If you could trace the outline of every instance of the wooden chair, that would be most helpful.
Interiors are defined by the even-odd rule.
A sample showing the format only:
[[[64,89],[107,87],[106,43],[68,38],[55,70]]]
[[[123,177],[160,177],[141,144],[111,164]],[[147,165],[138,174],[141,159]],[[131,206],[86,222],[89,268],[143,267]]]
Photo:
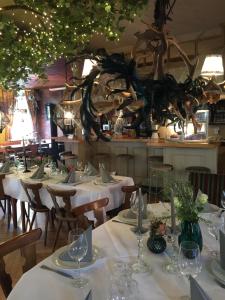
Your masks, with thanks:
[[[47,237],[48,226],[50,215],[50,210],[44,205],[42,203],[40,196],[40,192],[39,192],[42,187],[42,183],[36,183],[26,182],[22,180],[21,179],[21,184],[23,187],[29,201],[29,208],[34,212],[30,225],[30,229],[28,230],[32,230],[32,229],[36,216],[37,213],[44,213],[46,217],[45,226],[44,244],[46,247]]]
[[[40,238],[42,230],[39,228],[29,232],[19,235],[11,239],[0,244],[0,283],[5,296],[6,298],[9,295],[12,289],[12,279],[10,275],[6,272],[5,267],[4,256],[16,250],[20,249],[21,253],[21,256],[25,258],[25,262],[23,266],[23,272],[25,272],[32,268],[36,263],[36,250],[34,242],[35,243]]]
[[[95,228],[104,223],[104,206],[105,208],[108,204],[109,200],[108,198],[103,198],[74,208],[72,210],[73,215],[78,219],[78,223],[79,221],[81,225],[85,230],[91,223]],[[91,211],[93,211],[95,219],[96,219],[96,223],[90,222],[84,214]]]
[[[208,199],[209,203],[216,204],[214,205],[220,206],[221,194],[224,189],[225,191],[225,174],[218,174],[202,173],[196,172],[198,173],[191,172],[189,176],[189,180],[193,187],[196,195],[199,189],[204,193],[208,195]]]
[[[56,218],[59,222],[57,230],[53,247],[53,251],[54,251],[58,240],[59,234],[61,230],[64,221],[68,224],[69,229],[71,229],[71,223],[76,223],[76,219],[72,213],[71,200],[70,198],[76,194],[76,190],[75,189],[65,190],[56,189],[51,186],[52,187],[48,186],[46,188],[50,195],[52,199],[54,205],[55,211],[55,216]],[[57,198],[61,198],[64,204],[63,208],[59,206]]]
[[[3,211],[4,215],[6,214],[6,210],[7,212],[7,223],[9,229],[11,218],[11,197],[5,194],[4,190],[3,181],[5,177],[5,174],[0,174],[0,206]],[[3,200],[3,205],[2,203]]]
[[[121,210],[128,209],[130,208],[130,202],[131,194],[134,192],[138,191],[138,186],[132,185],[134,186],[124,186],[121,188],[122,192],[126,193],[125,194],[124,198],[124,202],[121,207]]]

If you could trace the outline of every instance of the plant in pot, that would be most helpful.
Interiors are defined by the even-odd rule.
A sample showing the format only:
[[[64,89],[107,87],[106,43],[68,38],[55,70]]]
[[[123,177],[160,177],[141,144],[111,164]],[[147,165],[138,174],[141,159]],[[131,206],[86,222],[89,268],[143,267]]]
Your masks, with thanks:
[[[178,238],[179,245],[183,241],[192,241],[196,242],[199,246],[200,252],[202,249],[203,243],[201,231],[199,224],[199,213],[203,210],[206,203],[207,203],[208,197],[205,193],[204,195],[199,189],[197,196],[195,197],[192,186],[187,182],[180,181],[173,183],[172,190],[171,188],[177,218],[181,221],[181,232]]]

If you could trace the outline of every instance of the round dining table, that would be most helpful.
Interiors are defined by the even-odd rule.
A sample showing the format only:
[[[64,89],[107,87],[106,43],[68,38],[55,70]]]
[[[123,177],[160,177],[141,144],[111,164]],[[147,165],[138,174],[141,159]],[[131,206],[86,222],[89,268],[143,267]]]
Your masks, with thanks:
[[[72,275],[77,271],[73,269],[66,269],[56,264],[56,255],[59,251],[54,253],[41,262],[22,276],[15,286],[7,300],[38,300],[42,299],[49,300],[85,300],[88,293],[91,289],[93,300],[108,300],[111,287],[111,280],[114,275],[109,267],[111,261],[128,261],[137,256],[137,238],[132,229],[132,225],[120,223],[121,219],[116,218],[107,222],[93,230],[93,244],[99,251],[98,257],[92,263],[81,269],[81,274],[89,279],[89,284],[84,288],[76,288],[72,285],[73,280],[56,273],[41,269],[39,265],[46,265],[57,270],[60,270]],[[170,261],[167,250],[161,254],[154,254],[148,250],[146,245],[149,233],[146,233],[143,237],[144,248],[143,249],[143,259],[149,267],[149,272],[143,273],[134,273],[132,276],[137,283],[136,300],[181,300],[183,296],[190,296],[190,287],[188,279],[180,274],[179,270],[175,273],[168,273],[165,269],[165,265]],[[216,281],[210,269],[211,263],[214,258],[210,256],[211,250],[218,250],[218,242],[208,232],[207,225],[204,221],[200,223],[203,236],[204,246],[201,254],[202,266],[201,272],[196,279],[199,284],[212,300],[225,300],[225,288]],[[155,210],[158,214],[162,204],[151,204],[150,210]]]

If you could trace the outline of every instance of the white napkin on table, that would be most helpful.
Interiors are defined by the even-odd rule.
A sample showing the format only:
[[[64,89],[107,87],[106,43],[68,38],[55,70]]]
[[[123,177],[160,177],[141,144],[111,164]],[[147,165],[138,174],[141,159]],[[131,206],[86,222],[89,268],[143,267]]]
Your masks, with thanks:
[[[43,161],[39,167],[33,174],[30,178],[33,179],[42,179],[44,177],[44,173],[45,161]]]
[[[92,226],[89,226],[85,231],[84,233],[86,237],[87,240],[88,248],[87,252],[85,256],[81,261],[82,262],[91,262],[93,257],[92,248]],[[60,254],[59,258],[62,260],[66,261],[70,261],[72,260],[69,255],[68,252],[68,250],[67,250]]]
[[[206,293],[202,288],[192,276],[190,276],[190,288],[191,296],[191,300],[212,300]]]
[[[66,177],[62,182],[63,183],[75,183],[77,180],[76,176],[76,172],[73,170],[71,170]]]
[[[8,160],[5,162],[4,163],[0,169],[0,173],[8,173],[10,170],[11,162],[12,161]]]
[[[89,162],[88,162],[87,166],[86,166],[84,171],[84,175],[90,176],[94,176],[98,174],[98,173],[95,167]]]
[[[115,181],[114,179],[106,169],[103,163],[99,163],[99,170],[101,178],[103,183],[107,183]]]

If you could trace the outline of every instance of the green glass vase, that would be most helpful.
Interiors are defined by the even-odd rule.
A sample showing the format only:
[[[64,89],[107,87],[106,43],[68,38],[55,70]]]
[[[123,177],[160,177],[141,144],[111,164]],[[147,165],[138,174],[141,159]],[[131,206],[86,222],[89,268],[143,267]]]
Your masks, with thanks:
[[[199,246],[200,251],[202,251],[203,243],[201,230],[198,222],[187,221],[185,220],[181,222],[181,232],[178,238],[178,242],[179,244],[184,241],[192,241],[196,242]]]

